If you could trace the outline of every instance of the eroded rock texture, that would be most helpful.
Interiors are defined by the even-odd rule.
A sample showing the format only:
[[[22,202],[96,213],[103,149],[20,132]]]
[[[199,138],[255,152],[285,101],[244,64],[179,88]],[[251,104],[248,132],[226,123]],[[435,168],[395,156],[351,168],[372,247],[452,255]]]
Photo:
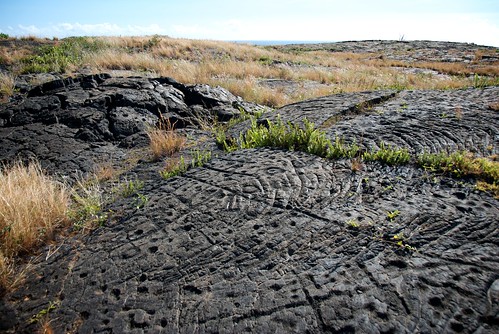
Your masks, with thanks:
[[[429,173],[414,166],[392,167],[367,162],[360,171],[352,171],[350,160],[331,161],[303,153],[264,148],[239,151],[217,157],[203,167],[192,169],[182,176],[164,180],[157,173],[158,165],[143,161],[131,172],[146,183],[142,191],[150,200],[139,209],[132,198],[118,200],[109,207],[117,215],[109,224],[86,235],[64,240],[36,259],[24,287],[5,298],[4,313],[9,315],[11,331],[30,332],[37,326],[27,324],[30,317],[57,300],[60,304],[49,314],[54,332],[107,333],[306,333],[421,333],[438,332],[493,333],[499,331],[499,201],[488,194],[475,190],[473,180],[456,180]],[[370,147],[380,142],[408,147],[412,152],[468,149],[483,155],[497,153],[499,137],[498,112],[488,107],[497,101],[499,88],[442,92],[375,92],[337,95],[291,105],[278,110],[283,120],[300,121],[306,117],[335,137]],[[101,119],[106,124],[117,123],[111,114],[124,115],[117,108],[128,108],[126,120],[139,118],[147,123],[156,113],[150,106],[156,97],[148,95],[152,88],[140,88],[144,82],[186,96],[175,85],[137,79],[127,83],[108,78],[102,82],[121,92],[114,95],[115,107]],[[104,141],[115,149],[127,150],[119,145],[126,130],[114,131],[112,126],[86,127],[83,121],[73,128],[60,121],[44,125],[49,129],[65,126],[78,134],[85,130]],[[207,109],[234,104],[231,96],[221,94],[204,102]],[[194,111],[180,103],[201,105],[196,99],[179,98],[160,113],[167,113],[175,108]],[[206,87],[191,88],[193,94],[207,95]],[[187,123],[191,116],[175,110],[175,115]],[[107,93],[100,92],[98,101],[106,106]],[[19,110],[13,110],[8,126],[14,126],[12,120]],[[400,213],[390,220],[388,213],[396,210]],[[275,118],[276,114],[266,113],[263,118]],[[26,119],[39,117],[26,112]],[[89,141],[71,137],[79,143]],[[15,125],[24,130],[29,125]]]
[[[69,176],[92,171],[93,166],[99,163],[112,161],[116,163],[126,159],[128,149],[147,145],[148,141],[145,130],[150,126],[155,126],[162,121],[167,121],[179,128],[190,126],[197,126],[201,122],[209,122],[216,118],[220,120],[227,120],[240,114],[242,110],[252,113],[262,107],[246,102],[221,88],[204,85],[185,86],[169,78],[116,78],[105,74],[51,81],[33,88],[28,92],[27,97],[0,107],[0,161],[7,162],[17,159],[39,158],[46,169]]]

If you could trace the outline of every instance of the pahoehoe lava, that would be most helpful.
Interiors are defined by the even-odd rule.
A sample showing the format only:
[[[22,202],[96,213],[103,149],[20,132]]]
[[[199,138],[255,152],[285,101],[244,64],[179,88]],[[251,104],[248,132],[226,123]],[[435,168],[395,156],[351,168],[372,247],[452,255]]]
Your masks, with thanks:
[[[332,161],[301,152],[262,148],[223,153],[215,147],[213,138],[203,141],[218,155],[202,167],[191,169],[181,176],[165,180],[159,176],[159,164],[142,160],[128,173],[143,181],[148,202],[139,209],[128,199],[118,200],[106,209],[121,213],[117,219],[89,234],[59,240],[58,251],[35,257],[24,287],[6,296],[0,306],[5,331],[31,332],[35,326],[28,320],[53,301],[60,301],[51,315],[54,332],[154,333],[158,332],[213,333],[364,332],[368,333],[461,332],[493,333],[499,331],[499,232],[498,227],[499,201],[489,194],[475,190],[472,179],[453,179],[426,171],[413,165],[388,166],[375,162],[364,163],[362,170],[352,171],[350,160]],[[105,74],[49,83],[33,89],[26,98],[0,107],[0,159],[10,161],[16,157],[36,156],[50,172],[71,176],[75,170],[89,172],[97,159],[124,161],[133,149],[147,145],[146,126],[167,117],[199,139],[210,134],[199,128],[198,117],[237,117],[240,107],[252,112],[261,107],[242,101],[221,88],[183,85],[167,78],[112,78]],[[499,87],[450,91],[387,91],[340,94],[293,104],[262,115],[263,119],[274,119],[278,113],[284,121],[300,122],[306,117],[330,136],[371,148],[382,142],[410,149],[411,153],[469,150],[482,157],[499,153],[499,112],[489,107],[498,101]],[[418,250],[412,251],[393,242],[396,235],[404,237],[404,244]],[[396,219],[388,219],[387,212],[400,211]]]

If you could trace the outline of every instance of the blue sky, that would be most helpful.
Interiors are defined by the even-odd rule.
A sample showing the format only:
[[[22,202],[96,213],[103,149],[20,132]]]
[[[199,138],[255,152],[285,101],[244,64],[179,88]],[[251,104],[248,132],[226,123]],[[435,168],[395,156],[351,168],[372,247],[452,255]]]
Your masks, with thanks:
[[[499,46],[499,0],[493,0],[285,0],[214,0],[206,1],[194,0],[164,1],[156,0],[88,0],[84,1],[64,0],[0,0],[0,32],[15,36],[35,35],[42,37],[54,37],[106,35],[113,36],[158,34],[185,38],[227,40],[271,40],[330,41],[376,39],[401,39],[412,40],[421,39],[454,41]]]

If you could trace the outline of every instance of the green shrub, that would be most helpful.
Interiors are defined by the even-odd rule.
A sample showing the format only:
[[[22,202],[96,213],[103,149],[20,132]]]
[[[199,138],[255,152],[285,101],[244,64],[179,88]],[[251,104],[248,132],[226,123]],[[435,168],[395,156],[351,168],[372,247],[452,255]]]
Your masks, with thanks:
[[[410,154],[406,148],[399,148],[388,146],[381,142],[379,150],[376,151],[366,152],[363,153],[362,158],[366,161],[379,161],[386,164],[391,166],[407,164],[410,160]]]
[[[323,157],[327,157],[331,143],[324,132],[314,128],[314,124],[305,119],[303,122],[304,126],[302,129],[298,124],[285,123],[278,117],[276,123],[269,121],[265,124],[257,124],[255,119],[252,122],[252,127],[247,131],[245,135],[240,137],[239,143],[239,147],[243,149],[259,147],[275,147],[306,152]]]
[[[355,143],[351,145],[346,145],[343,140],[336,136],[335,142],[329,146],[327,157],[331,159],[352,158],[357,157],[360,151],[360,147]]]
[[[201,167],[209,161],[211,160],[211,151],[207,150],[203,151],[201,151],[198,149],[191,151],[192,158],[191,162],[191,166],[194,168],[197,167]]]
[[[140,180],[136,179],[134,180],[126,180],[113,189],[113,192],[118,194],[126,198],[126,197],[130,197],[138,193],[144,186],[144,182]]]
[[[439,172],[452,175],[459,178],[467,176],[475,177],[480,180],[495,184],[499,183],[499,162],[484,158],[475,158],[472,153],[461,151],[462,152],[446,153],[438,153],[434,154],[426,153],[419,155],[417,161],[418,165],[433,172]]]
[[[105,46],[102,41],[94,40],[84,37],[71,37],[63,40],[63,42],[52,46],[41,46],[35,55],[24,58],[22,61],[24,65],[22,69],[22,73],[37,73],[56,72],[63,73],[68,70],[70,65],[82,65],[83,57],[86,52],[93,52]]]

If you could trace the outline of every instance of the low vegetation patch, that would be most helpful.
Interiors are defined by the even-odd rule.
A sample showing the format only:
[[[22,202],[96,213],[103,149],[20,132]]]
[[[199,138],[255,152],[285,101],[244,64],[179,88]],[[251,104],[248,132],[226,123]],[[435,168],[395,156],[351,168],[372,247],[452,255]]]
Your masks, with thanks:
[[[405,158],[406,149],[386,147],[382,142],[380,150],[367,153],[362,153],[360,148],[356,143],[346,144],[341,138],[337,137],[333,143],[327,136],[325,132],[315,127],[314,123],[310,122],[305,118],[302,125],[283,122],[278,115],[276,122],[268,121],[258,123],[253,117],[251,127],[245,134],[241,134],[239,139],[229,138],[224,134],[217,134],[217,143],[223,148],[228,148],[229,151],[236,149],[243,149],[261,147],[274,147],[300,151],[331,159],[352,158],[362,158],[372,161],[379,161],[388,164],[403,161]]]
[[[154,160],[158,160],[162,157],[167,156],[171,156],[185,146],[186,142],[186,138],[178,133],[174,130],[174,124],[173,124],[168,120],[162,122],[158,128],[152,128],[147,131],[148,136],[150,140],[150,147]]]
[[[55,229],[70,224],[68,215],[70,208],[70,192],[67,187],[44,174],[39,164],[34,161],[27,165],[17,163],[9,167],[3,167],[0,173],[0,284],[7,288],[14,278],[9,276],[13,273],[13,258],[19,255],[31,252],[43,242],[53,237]]]
[[[76,230],[90,230],[97,226],[101,226],[106,222],[108,217],[107,213],[103,212],[103,207],[106,201],[105,200],[104,191],[97,179],[91,179],[87,180],[79,180],[71,190],[71,209],[68,215]]]
[[[85,54],[88,53],[95,52],[103,47],[103,44],[96,39],[91,39],[83,37],[72,37],[64,39],[64,40],[53,45],[47,45],[39,48],[34,55],[28,56],[22,59],[23,67],[21,71],[23,73],[38,73],[53,72],[64,73],[77,67],[82,65]]]
[[[484,191],[491,192],[495,197],[499,198],[499,161],[494,161],[491,159],[483,157],[476,157],[470,152],[460,151],[462,152],[432,154],[428,153],[424,153],[418,156],[417,164],[425,169],[433,172],[447,174],[458,178],[471,177],[478,180],[477,189]]]
[[[247,131],[245,135],[240,137],[239,145],[241,149],[260,147],[275,147],[293,150],[303,151],[323,157],[327,157],[331,142],[326,136],[324,132],[315,129],[314,124],[304,118],[303,127],[291,123],[285,124],[280,118],[275,122],[268,122],[265,124],[257,124],[256,120],[252,120],[252,127]]]
[[[108,193],[101,185],[102,179],[97,174],[79,180],[71,187],[54,179],[45,173],[38,162],[33,161],[27,164],[19,162],[0,168],[0,294],[13,288],[22,280],[22,272],[17,265],[21,256],[35,252],[41,245],[53,239],[57,231],[63,231],[62,228],[70,228],[74,231],[86,231],[102,225],[109,220],[109,212],[104,212],[104,206],[117,196],[124,197],[135,197],[134,205],[138,208],[144,206],[148,199],[138,191],[145,185],[141,180],[122,181]]]
[[[15,84],[15,80],[14,76],[10,74],[0,73],[0,102],[4,102],[8,100],[8,97],[12,96],[14,92]]]
[[[407,149],[388,146],[383,143],[380,143],[380,148],[377,150],[369,152],[363,152],[362,158],[366,161],[379,161],[390,166],[408,164],[411,158],[411,157]]]
[[[186,172],[188,167],[187,166],[185,162],[185,160],[183,156],[179,156],[181,157],[177,159],[170,159],[166,161],[165,167],[161,172],[160,170],[160,174],[163,179],[167,179],[176,176],[180,175]]]
[[[392,166],[404,165],[412,162],[425,169],[433,172],[446,174],[457,178],[470,177],[478,181],[477,189],[490,192],[499,197],[498,187],[499,183],[499,162],[488,158],[476,157],[471,152],[438,153],[434,154],[425,153],[412,157],[407,148],[392,147],[383,143],[379,143],[379,150],[362,151],[356,143],[345,144],[343,140],[337,137],[333,143],[322,130],[315,128],[314,124],[305,119],[302,125],[285,123],[278,116],[276,122],[268,121],[257,122],[256,118],[253,118],[251,127],[237,139],[233,138],[228,138],[225,132],[216,132],[216,139],[219,146],[229,152],[238,149],[242,149],[262,147],[273,147],[291,150],[298,150],[329,159],[338,159],[349,158],[356,163],[352,170],[360,170],[362,161],[375,161]]]
[[[212,159],[212,155],[211,151],[207,150],[202,150],[197,149],[190,152],[191,159],[190,164],[187,164],[183,155],[176,159],[167,159],[165,167],[160,173],[162,178],[166,179],[184,174],[190,167],[192,168],[201,167]]]

